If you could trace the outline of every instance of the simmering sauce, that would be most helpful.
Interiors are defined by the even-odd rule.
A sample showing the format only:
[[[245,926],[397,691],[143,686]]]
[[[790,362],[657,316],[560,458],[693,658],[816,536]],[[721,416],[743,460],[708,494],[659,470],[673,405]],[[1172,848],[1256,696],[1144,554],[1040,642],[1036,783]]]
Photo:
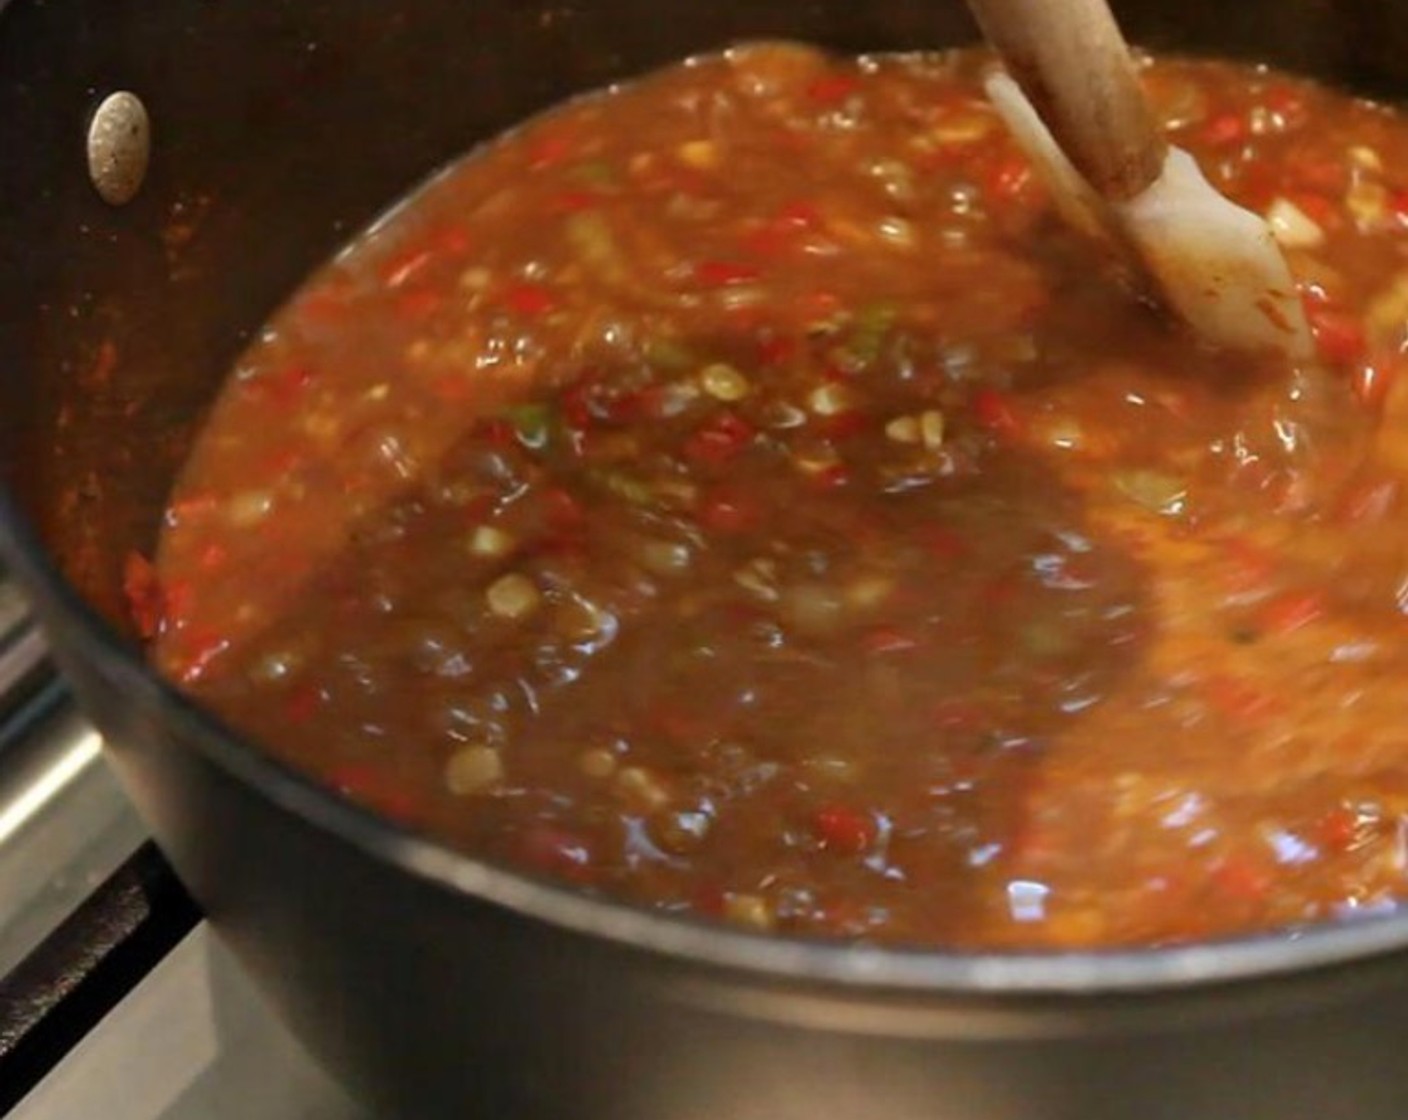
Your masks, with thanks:
[[[457,162],[351,244],[280,311],[235,368],[172,498],[154,567],[133,556],[128,581],[161,669],[256,740],[356,799],[466,850],[618,897],[767,930],[955,946],[1082,946],[1175,941],[1377,911],[1408,893],[1408,398],[1393,382],[1408,334],[1408,130],[1397,114],[1270,71],[1171,59],[1141,70],[1172,141],[1194,153],[1219,188],[1272,221],[1302,286],[1321,356],[1309,370],[1203,348],[1136,301],[1061,222],[980,92],[986,57],[975,52],[837,59],[803,47],[764,44],[697,60],[559,108]]]

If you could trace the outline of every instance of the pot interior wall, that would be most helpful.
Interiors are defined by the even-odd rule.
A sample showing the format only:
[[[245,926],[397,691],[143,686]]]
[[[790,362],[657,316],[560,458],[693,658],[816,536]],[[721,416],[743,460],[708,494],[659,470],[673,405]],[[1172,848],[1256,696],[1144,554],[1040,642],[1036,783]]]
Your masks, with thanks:
[[[106,618],[121,625],[120,560],[130,550],[150,547],[162,500],[207,402],[249,335],[312,266],[403,190],[462,149],[569,94],[741,38],[794,37],[848,50],[908,48],[966,43],[975,33],[959,0],[769,0],[732,0],[677,6],[663,19],[656,0],[403,1],[355,0],[213,4],[203,0],[14,0],[0,9],[0,235],[6,258],[0,284],[0,471],[65,573]],[[1391,88],[1390,67],[1408,33],[1408,12],[1382,0],[1182,4],[1125,0],[1115,5],[1132,38],[1151,47],[1259,58],[1373,91]],[[83,132],[96,99],[117,87],[139,92],[154,116],[155,150],[147,187],[131,206],[115,211],[99,201],[84,175]]]

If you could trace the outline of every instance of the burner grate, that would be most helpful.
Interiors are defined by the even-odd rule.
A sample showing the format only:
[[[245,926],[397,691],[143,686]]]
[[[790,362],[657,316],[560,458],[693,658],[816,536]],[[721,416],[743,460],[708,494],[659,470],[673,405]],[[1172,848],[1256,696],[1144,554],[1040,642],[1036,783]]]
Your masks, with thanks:
[[[199,912],[154,846],[147,843],[79,906],[44,942],[0,983],[0,1113],[10,1110],[26,1095],[140,982],[149,974],[199,921]]]
[[[77,715],[49,663],[43,639],[30,620],[23,594],[0,568],[0,1113],[8,1112],[138,983],[199,920],[196,909],[152,844],[141,845],[142,832],[101,761],[99,736]]]
[[[0,570],[0,1115],[18,1120],[56,1120],[99,1115],[115,1120],[361,1120],[367,1117],[318,1069],[264,1005],[229,955],[214,941],[194,905],[154,847],[107,769],[98,735],[77,711],[46,658],[43,643],[28,621],[23,598]]]
[[[21,592],[0,568],[0,726],[8,723],[15,714],[52,676],[45,654],[43,639],[30,622],[27,607]]]

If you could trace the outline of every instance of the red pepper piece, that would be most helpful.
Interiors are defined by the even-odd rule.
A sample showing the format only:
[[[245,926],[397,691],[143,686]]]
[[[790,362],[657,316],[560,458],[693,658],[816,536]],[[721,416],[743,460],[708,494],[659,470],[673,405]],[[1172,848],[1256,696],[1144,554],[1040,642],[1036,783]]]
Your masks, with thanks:
[[[1245,141],[1250,134],[1250,123],[1245,114],[1232,111],[1227,111],[1214,115],[1206,120],[1197,134],[1202,142],[1213,147],[1227,147]]]
[[[216,631],[187,631],[183,642],[182,657],[178,675],[183,683],[191,683],[203,677],[209,667],[217,657],[229,648],[229,640]]]
[[[1398,373],[1399,361],[1396,356],[1377,354],[1355,367],[1350,376],[1351,389],[1358,400],[1365,408],[1376,412],[1382,409]]]
[[[794,202],[783,207],[770,218],[749,232],[743,239],[742,247],[748,255],[766,258],[777,257],[795,249],[805,235],[821,229],[824,223],[821,213],[814,205],[804,202]]]
[[[111,380],[111,376],[117,365],[118,357],[118,351],[116,345],[109,339],[104,339],[100,344],[92,366],[87,375],[85,382],[89,385],[95,387],[106,385]]]
[[[297,316],[305,322],[320,326],[331,325],[339,322],[347,311],[348,303],[348,294],[340,290],[320,288],[299,297],[296,303]]]
[[[312,371],[305,364],[293,363],[275,372],[265,374],[242,383],[242,391],[247,398],[257,403],[269,402],[278,406],[287,407],[294,405],[312,383],[313,379]]]
[[[600,424],[633,424],[637,421],[655,419],[668,394],[663,387],[647,387],[637,392],[625,392],[597,381],[593,375],[563,389],[558,396],[560,415],[567,427],[582,431]]]
[[[414,816],[415,802],[371,766],[353,764],[341,768],[330,774],[328,780],[333,787],[355,800],[389,817],[405,819]]]
[[[314,379],[312,369],[301,363],[286,367],[272,379],[269,387],[272,398],[278,403],[291,406],[312,384]]]
[[[1367,342],[1362,322],[1359,318],[1343,310],[1318,303],[1307,301],[1305,305],[1307,315],[1315,342],[1325,360],[1334,365],[1347,366],[1365,359],[1367,348]]]
[[[799,297],[797,303],[797,312],[804,323],[826,322],[836,316],[842,306],[841,298],[832,292],[823,290],[807,293]]]
[[[197,557],[197,566],[203,571],[213,571],[222,566],[228,558],[228,549],[216,542],[210,542],[201,549]]]
[[[165,611],[165,601],[155,568],[145,556],[133,550],[125,558],[123,570],[123,590],[128,602],[130,615],[142,638],[148,639],[155,637],[162,627]]]
[[[959,533],[947,526],[937,524],[925,525],[919,532],[918,537],[923,547],[934,559],[946,564],[962,559],[968,554],[968,546]]]
[[[828,440],[843,441],[864,433],[872,427],[871,417],[864,412],[856,409],[849,409],[821,419],[815,429]]]
[[[539,499],[546,524],[554,532],[560,534],[570,534],[579,531],[585,523],[586,515],[579,501],[568,491],[560,487],[552,487],[542,492]]]
[[[598,208],[606,198],[601,192],[581,189],[563,191],[555,197],[550,204],[550,209],[559,214],[573,214]]]
[[[870,815],[839,803],[833,803],[821,807],[814,815],[812,825],[814,832],[826,850],[848,855],[858,855],[869,849],[875,841],[877,834],[875,822]]]
[[[369,766],[358,764],[347,764],[338,767],[327,775],[327,783],[334,789],[344,794],[359,795],[377,784],[377,775]]]
[[[775,224],[802,232],[819,230],[826,224],[821,210],[810,202],[803,200],[796,200],[782,206],[777,212],[774,218]]]
[[[1339,496],[1335,510],[1336,519],[1345,524],[1359,524],[1380,522],[1387,518],[1399,508],[1402,492],[1402,483],[1395,477],[1364,479],[1349,487]]]
[[[970,701],[959,698],[949,698],[936,705],[933,711],[933,721],[940,730],[952,732],[970,732],[986,729],[990,724],[990,717],[982,707]]]
[[[714,175],[677,164],[665,163],[655,163],[646,170],[632,173],[632,177],[641,192],[659,195],[677,195],[698,198],[714,195],[718,189]]]
[[[854,899],[831,899],[819,908],[817,916],[819,928],[835,936],[850,938],[863,936],[872,926],[872,917],[864,903]]]
[[[1021,155],[1011,155],[997,161],[987,175],[985,183],[985,195],[1000,203],[1011,203],[1020,200],[1035,183],[1034,172],[1029,162]]]
[[[502,417],[488,417],[482,419],[475,425],[477,437],[484,442],[502,450],[506,450],[519,446],[518,431],[511,421]]]
[[[428,239],[429,248],[437,257],[446,258],[462,257],[468,252],[472,244],[472,240],[468,232],[464,227],[454,224],[448,224],[433,232]]]
[[[1351,850],[1360,839],[1360,818],[1357,812],[1341,804],[1324,813],[1317,822],[1313,831],[1320,843],[1333,852],[1342,853]]]
[[[1059,835],[1053,826],[1034,817],[1029,817],[1019,825],[1008,846],[1008,855],[1016,866],[1028,869],[1042,868],[1053,863],[1062,855],[1063,849]]]
[[[1332,198],[1342,197],[1349,183],[1348,162],[1338,158],[1329,159],[1313,158],[1294,161],[1291,171],[1292,177],[1302,188],[1320,193]]]
[[[982,387],[975,392],[972,399],[972,407],[975,418],[980,426],[998,436],[1007,437],[1016,435],[1020,430],[1021,424],[1009,398],[1004,392],[988,387]]]
[[[1279,566],[1274,556],[1266,549],[1243,538],[1235,537],[1222,542],[1227,562],[1223,577],[1224,586],[1233,594],[1244,594],[1256,592],[1266,588],[1277,572]]]
[[[1324,595],[1317,591],[1282,593],[1261,606],[1257,617],[1261,629],[1270,634],[1283,635],[1293,633],[1319,620],[1326,612],[1327,606]]]
[[[1237,722],[1252,724],[1262,723],[1282,706],[1274,695],[1248,682],[1232,677],[1218,675],[1207,679],[1204,684],[1204,691],[1211,705],[1224,715]]]
[[[841,105],[861,89],[861,81],[856,75],[839,73],[824,76],[812,81],[806,88],[806,97],[816,104],[830,109]]]
[[[395,301],[394,308],[397,315],[404,320],[413,321],[423,320],[436,312],[444,304],[444,296],[430,291],[406,291]]]
[[[610,393],[602,393],[596,402],[597,412],[608,424],[627,425],[654,418],[665,391],[659,387],[648,387],[637,391],[617,391]]]
[[[739,241],[739,247],[744,255],[767,260],[782,257],[794,248],[798,237],[794,231],[778,229],[770,224],[765,224],[742,235]]]
[[[530,827],[520,838],[519,849],[521,861],[528,867],[554,877],[580,883],[590,881],[593,871],[594,853],[591,845],[586,838],[567,828],[545,822],[539,822]]]
[[[397,255],[389,260],[382,270],[383,282],[389,288],[399,288],[404,286],[416,277],[434,259],[434,255],[428,248],[418,247]]]
[[[257,476],[262,475],[276,481],[284,479],[298,470],[304,461],[304,452],[295,446],[279,449],[274,449],[262,458],[256,470],[251,473]]]
[[[706,722],[678,708],[661,705],[652,709],[646,714],[645,723],[652,734],[657,735],[674,744],[693,744],[709,741],[711,729]]]
[[[825,491],[842,489],[850,484],[852,477],[851,470],[843,463],[833,463],[815,472],[807,475],[807,479],[815,489]]]
[[[1259,163],[1241,168],[1239,179],[1234,186],[1229,186],[1229,193],[1239,204],[1258,213],[1263,213],[1277,198],[1282,196],[1285,186],[1284,179]]]
[[[1262,98],[1264,106],[1282,120],[1282,124],[1287,128],[1294,128],[1304,123],[1308,115],[1308,111],[1305,97],[1293,87],[1276,85],[1267,89]]]
[[[643,388],[633,395],[634,400],[635,417],[646,420],[663,420],[684,410],[674,390],[668,385],[651,385]]]
[[[542,170],[561,164],[574,154],[576,146],[575,138],[568,133],[558,132],[547,132],[533,139],[528,148],[528,165],[535,170]]]
[[[754,531],[762,525],[763,512],[758,502],[749,496],[729,490],[719,490],[707,496],[701,507],[699,521],[708,532],[726,535],[739,534]]]
[[[1324,305],[1331,304],[1333,300],[1330,293],[1322,283],[1310,280],[1301,280],[1298,284],[1298,290],[1301,297],[1306,306],[1308,314],[1311,305]]]
[[[718,918],[724,916],[727,899],[727,892],[723,887],[715,883],[704,883],[696,886],[689,898],[688,904],[691,910],[706,917]]]
[[[717,260],[708,260],[697,263],[693,270],[693,277],[696,284],[707,289],[718,289],[756,281],[760,274],[757,269],[742,263]]]
[[[161,588],[161,597],[163,608],[163,625],[168,626],[183,625],[190,615],[195,593],[195,585],[189,580],[180,580],[168,583]]]
[[[984,606],[991,609],[1000,609],[1011,605],[1017,598],[1021,590],[1021,577],[1014,573],[1004,573],[988,579],[979,590],[979,599]]]
[[[444,402],[458,404],[469,400],[472,395],[473,388],[472,379],[461,373],[450,373],[436,376],[430,383],[430,390],[435,397]]]
[[[592,403],[592,387],[589,381],[580,381],[561,391],[558,398],[560,414],[566,427],[580,431],[591,427],[597,418]]]
[[[208,515],[216,510],[219,504],[213,495],[206,493],[186,496],[172,502],[168,507],[166,519],[168,525],[174,526],[182,524],[191,519],[197,519]]]
[[[868,655],[879,656],[911,652],[919,647],[920,643],[915,637],[895,627],[887,626],[880,626],[867,631],[861,638],[861,646]]]
[[[543,285],[525,282],[512,286],[502,293],[503,302],[511,310],[517,314],[529,317],[537,317],[550,313],[559,306],[558,299],[552,291]]]
[[[311,721],[323,697],[314,686],[304,684],[295,687],[291,692],[285,704],[285,716],[292,724],[305,724]]]
[[[685,446],[685,454],[694,462],[717,466],[733,461],[752,441],[756,433],[752,426],[731,412],[722,412],[701,427],[690,437]]]
[[[1400,227],[1408,227],[1408,190],[1397,188],[1390,191],[1388,199],[1388,210],[1391,218]]]
[[[1221,893],[1248,902],[1258,902],[1264,899],[1274,884],[1274,877],[1256,862],[1245,857],[1232,855],[1225,858],[1212,872],[1212,881]]]
[[[800,355],[801,343],[794,336],[774,335],[759,341],[757,346],[758,362],[765,367],[776,367],[790,364]]]

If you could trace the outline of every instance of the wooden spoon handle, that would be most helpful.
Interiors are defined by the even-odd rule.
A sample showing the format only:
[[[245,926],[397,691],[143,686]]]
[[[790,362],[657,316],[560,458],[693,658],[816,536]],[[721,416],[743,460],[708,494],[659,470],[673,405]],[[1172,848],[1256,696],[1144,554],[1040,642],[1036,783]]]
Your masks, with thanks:
[[[1140,193],[1159,177],[1168,149],[1141,88],[1128,47],[1105,0],[967,0],[983,32],[1074,165],[1096,190],[1113,201],[1124,201]]]

